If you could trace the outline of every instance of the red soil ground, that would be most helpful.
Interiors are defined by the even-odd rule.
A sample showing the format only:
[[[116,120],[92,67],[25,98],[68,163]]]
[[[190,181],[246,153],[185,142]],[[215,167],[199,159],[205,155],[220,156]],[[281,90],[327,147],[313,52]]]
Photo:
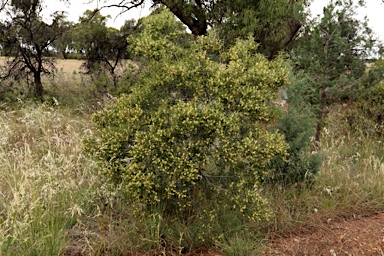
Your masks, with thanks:
[[[384,255],[384,213],[378,213],[371,216],[345,220],[340,221],[323,225],[317,230],[308,233],[308,231],[287,237],[275,238],[271,239],[270,246],[264,255],[295,255],[299,256],[306,255],[328,255],[332,256],[347,255]]]

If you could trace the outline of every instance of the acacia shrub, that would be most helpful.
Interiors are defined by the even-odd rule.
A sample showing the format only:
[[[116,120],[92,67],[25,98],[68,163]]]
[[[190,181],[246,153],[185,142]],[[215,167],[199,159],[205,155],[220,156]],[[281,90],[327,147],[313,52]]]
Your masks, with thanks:
[[[284,136],[268,129],[275,116],[275,107],[271,103],[280,87],[288,82],[288,71],[280,58],[271,62],[261,55],[256,53],[257,45],[252,38],[237,41],[235,45],[226,51],[222,50],[222,43],[214,34],[187,41],[188,36],[170,12],[164,11],[143,19],[144,31],[133,40],[135,46],[132,50],[147,61],[148,65],[143,67],[129,94],[123,95],[112,104],[93,116],[95,132],[84,141],[85,150],[99,161],[101,171],[115,182],[121,184],[126,196],[133,201],[140,214],[159,205],[166,214],[188,220],[192,217],[203,218],[207,217],[207,222],[217,217],[218,209],[236,211],[250,221],[258,221],[271,216],[267,200],[262,196],[260,182],[267,173],[267,167],[271,159],[278,155],[285,156],[288,147],[284,140]]]

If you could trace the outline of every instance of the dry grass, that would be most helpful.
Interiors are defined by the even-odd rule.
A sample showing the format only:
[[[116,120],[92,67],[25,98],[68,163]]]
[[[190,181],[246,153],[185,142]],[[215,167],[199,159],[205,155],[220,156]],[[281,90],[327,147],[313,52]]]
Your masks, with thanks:
[[[87,158],[82,151],[82,137],[91,132],[91,125],[88,115],[74,115],[73,110],[67,107],[28,103],[20,105],[17,110],[12,109],[0,111],[0,164],[1,168],[0,177],[0,255],[100,255],[104,253],[111,255],[120,255],[139,248],[151,248],[143,234],[152,227],[139,226],[132,222],[129,218],[132,207],[119,196],[119,189],[111,188],[97,172],[96,163]]]
[[[56,59],[56,66],[57,70],[67,74],[75,73],[79,73],[81,66],[84,61],[80,60],[70,59]],[[6,58],[4,57],[0,57],[0,66],[4,65],[6,60]]]
[[[95,188],[100,186],[97,176],[93,172],[95,165],[81,153],[81,137],[89,130],[89,122],[82,117],[73,117],[69,118],[68,111],[42,105],[40,106],[26,107],[19,110],[0,112],[0,135],[0,165],[2,169],[0,176],[0,255],[58,255],[65,247],[67,242],[66,229],[77,222],[77,218],[86,213],[95,195]]]
[[[74,111],[91,100],[87,82],[79,73],[82,60],[58,60],[57,65],[59,72],[53,77],[46,77],[44,85],[50,96],[57,100],[50,105],[22,105],[16,110],[0,110],[0,255],[57,255],[61,253],[67,255],[118,255],[131,251],[150,250],[159,243],[159,234],[153,234],[154,227],[161,224],[149,221],[140,223],[131,218],[132,207],[119,195],[119,190],[110,190],[96,171],[96,164],[85,156],[81,149],[81,141],[84,135],[92,131],[88,115],[82,115],[90,111]],[[262,227],[271,229],[269,234],[287,235],[296,232],[319,228],[329,220],[359,216],[384,209],[383,196],[384,198],[384,142],[377,138],[368,137],[362,133],[352,133],[344,123],[341,106],[332,110],[324,130],[320,153],[324,160],[321,170],[313,183],[307,186],[299,186],[287,188],[277,186],[267,191],[275,214],[274,222]],[[260,243],[247,234],[231,237],[222,246],[228,252],[238,252],[251,251]],[[177,227],[169,225],[170,234],[175,233],[175,240],[192,234],[193,227]]]
[[[80,60],[68,59],[57,59],[56,62],[57,63],[56,66],[57,70],[66,74],[68,74],[79,73],[81,70],[81,65],[82,65],[84,61]]]

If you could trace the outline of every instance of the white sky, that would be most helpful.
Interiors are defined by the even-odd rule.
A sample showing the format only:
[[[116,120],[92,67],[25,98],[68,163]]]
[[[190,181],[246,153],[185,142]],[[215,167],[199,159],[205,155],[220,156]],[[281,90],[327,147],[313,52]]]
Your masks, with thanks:
[[[78,22],[78,18],[88,9],[94,9],[98,6],[100,7],[104,5],[104,0],[94,0],[93,3],[89,3],[89,0],[71,0],[71,4],[69,6],[57,0],[44,0],[47,7],[46,12],[47,16],[55,10],[64,10],[68,12],[68,19],[75,22]],[[378,37],[384,42],[384,5],[382,0],[366,0],[367,6],[366,8],[360,8],[358,11],[358,17],[362,19],[366,16],[368,17],[370,26]],[[104,15],[110,14],[112,16],[107,25],[113,27],[120,28],[124,23],[124,21],[132,18],[136,19],[147,16],[150,12],[149,8],[150,6],[150,1],[147,1],[147,5],[142,8],[133,9],[116,18],[121,10],[117,8],[104,9],[101,13]],[[322,13],[323,7],[330,1],[324,0],[313,0],[311,7],[312,12],[315,16]],[[108,0],[108,3],[115,3],[121,0]]]
[[[43,9],[43,16],[48,17],[55,11],[66,11],[67,13],[68,20],[75,22],[79,22],[79,17],[83,15],[86,10],[93,10],[99,7],[106,5],[104,0],[94,0],[90,3],[91,0],[70,0],[70,4],[66,4],[57,0],[45,0],[44,4],[46,8]],[[138,19],[146,16],[150,14],[150,1],[145,6],[133,9],[125,13],[120,16],[118,15],[121,11],[121,8],[106,8],[101,10],[101,14],[105,16],[111,15],[111,19],[108,19],[107,26],[119,28],[123,25],[126,20],[133,19]],[[117,3],[121,0],[108,0],[108,4]]]
[[[362,20],[367,16],[370,28],[371,28],[379,39],[384,42],[384,4],[382,0],[366,0],[366,8],[359,8],[357,12],[358,17]],[[315,16],[319,14],[322,14],[323,8],[326,4],[331,2],[326,0],[314,0],[311,5],[311,10],[313,15]]]

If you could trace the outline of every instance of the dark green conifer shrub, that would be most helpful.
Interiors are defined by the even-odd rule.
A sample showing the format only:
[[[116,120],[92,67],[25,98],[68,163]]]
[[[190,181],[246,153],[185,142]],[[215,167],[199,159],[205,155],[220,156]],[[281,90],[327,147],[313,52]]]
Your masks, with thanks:
[[[317,120],[315,114],[317,110],[315,104],[312,105],[312,96],[311,85],[304,73],[297,75],[290,80],[294,81],[287,88],[287,101],[289,105],[287,110],[277,122],[276,128],[285,136],[285,140],[289,145],[287,162],[279,157],[275,158],[271,165],[272,171],[268,181],[272,182],[278,182],[286,185],[303,182],[310,182],[321,166],[321,159],[314,141]]]

